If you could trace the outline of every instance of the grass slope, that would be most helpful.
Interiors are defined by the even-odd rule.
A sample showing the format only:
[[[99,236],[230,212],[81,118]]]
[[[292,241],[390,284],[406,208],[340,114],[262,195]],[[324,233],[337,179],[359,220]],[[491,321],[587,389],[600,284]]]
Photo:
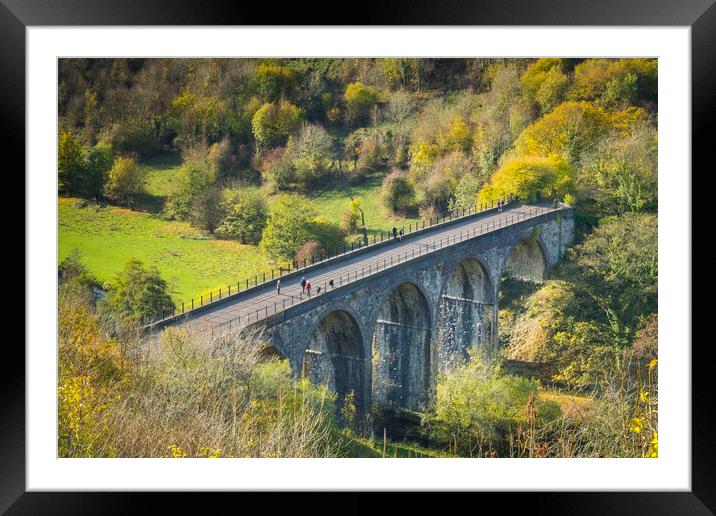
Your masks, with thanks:
[[[130,258],[138,258],[148,265],[156,265],[165,279],[172,285],[174,299],[179,302],[188,300],[207,290],[238,281],[266,269],[265,260],[256,246],[242,245],[236,242],[208,238],[200,231],[182,222],[166,221],[147,213],[133,211],[119,207],[88,205],[75,198],[60,198],[58,209],[59,242],[58,259],[62,260],[75,248],[80,250],[83,261],[90,271],[101,281],[110,281]]]
[[[366,226],[369,234],[390,230],[394,226],[398,227],[405,226],[406,232],[410,223],[414,224],[417,219],[394,216],[386,212],[380,201],[380,192],[383,175],[376,174],[368,177],[365,181],[358,185],[336,184],[329,189],[322,191],[312,198],[316,211],[339,224],[342,215],[348,208],[352,198],[357,197],[361,199],[361,207],[364,212]]]

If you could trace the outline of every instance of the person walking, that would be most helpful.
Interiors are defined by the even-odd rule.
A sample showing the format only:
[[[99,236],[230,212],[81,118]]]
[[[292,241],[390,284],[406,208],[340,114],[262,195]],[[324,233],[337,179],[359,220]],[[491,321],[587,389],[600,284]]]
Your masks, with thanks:
[[[302,288],[302,292],[304,292],[305,293],[307,281],[306,281],[305,277],[302,277],[300,283],[300,284]]]
[[[402,241],[402,238],[404,234],[404,230],[402,227],[399,232],[399,241]]]
[[[311,285],[310,281],[307,281],[305,287],[305,289],[309,298],[310,298],[311,289]]]
[[[316,290],[316,294],[319,295],[321,291],[321,287],[322,286],[318,285]]]
[[[332,288],[334,288],[334,280],[331,278],[328,283],[328,285]]]
[[[392,229],[392,234],[394,239],[398,238],[397,237],[397,229],[398,228],[394,227]]]
[[[276,283],[277,294],[280,295],[281,281],[279,278]]]

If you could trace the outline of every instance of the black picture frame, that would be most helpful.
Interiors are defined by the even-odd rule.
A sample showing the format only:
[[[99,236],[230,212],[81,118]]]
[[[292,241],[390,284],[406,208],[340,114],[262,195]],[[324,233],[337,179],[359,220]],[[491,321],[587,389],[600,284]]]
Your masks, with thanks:
[[[302,23],[312,25],[425,25],[691,26],[692,120],[692,169],[704,166],[710,156],[712,115],[715,111],[716,68],[716,6],[712,0],[481,0],[462,3],[455,1],[367,2],[350,14],[346,11],[335,19],[323,20],[318,13],[339,13],[340,5],[320,1],[279,7],[261,3],[199,2],[188,0],[0,0],[0,125],[6,134],[0,145],[9,155],[24,147],[25,129],[25,30],[26,26],[110,25],[277,25]],[[507,495],[511,509],[521,504],[535,513],[566,514],[716,514],[716,445],[713,407],[715,395],[709,358],[710,341],[697,342],[694,338],[683,347],[692,346],[692,492],[651,492],[515,493]],[[113,514],[126,513],[138,507],[150,510],[161,507],[163,511],[187,507],[184,494],[25,492],[25,353],[16,345],[14,351],[7,354],[0,380],[0,510],[13,514],[46,514],[69,513]],[[707,305],[693,302],[692,321],[708,321]],[[704,203],[707,192],[698,190],[692,199],[692,221],[698,221],[693,210]],[[499,498],[505,504],[505,494],[480,494],[480,504],[489,503],[485,497]],[[692,245],[692,269],[699,264]],[[358,510],[361,504],[348,502],[344,506]],[[18,168],[24,166],[24,153],[19,156]],[[415,496],[411,502],[422,504],[422,497]],[[403,500],[403,510],[409,508],[411,501]],[[691,284],[691,276],[683,279]]]

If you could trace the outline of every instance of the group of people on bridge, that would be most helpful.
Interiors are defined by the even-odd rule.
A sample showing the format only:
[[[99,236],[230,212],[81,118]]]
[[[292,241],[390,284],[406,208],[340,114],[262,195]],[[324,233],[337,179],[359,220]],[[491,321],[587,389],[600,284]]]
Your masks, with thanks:
[[[310,281],[303,277],[302,277],[299,283],[302,289],[302,294],[306,294],[310,298],[313,286]],[[281,282],[280,277],[276,283],[277,294],[280,295],[281,291]],[[334,286],[334,280],[330,279],[328,283],[328,287],[333,288]],[[316,288],[316,295],[321,294],[321,287],[319,284]]]

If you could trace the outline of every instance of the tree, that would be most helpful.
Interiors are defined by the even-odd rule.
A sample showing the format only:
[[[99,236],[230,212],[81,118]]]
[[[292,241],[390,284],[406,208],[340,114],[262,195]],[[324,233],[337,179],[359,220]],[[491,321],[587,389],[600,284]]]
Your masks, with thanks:
[[[258,89],[264,98],[270,101],[276,101],[280,99],[289,97],[293,91],[298,81],[298,73],[290,68],[270,62],[266,62],[259,64],[256,72],[255,79]]]
[[[595,202],[595,207],[599,215],[607,215],[631,212],[651,211],[656,209],[658,198],[658,141],[656,129],[646,124],[639,127],[626,137],[616,136],[604,140],[586,160],[580,172],[580,182],[591,194]]]
[[[422,176],[417,177],[411,173],[409,177],[418,195],[419,203],[423,206],[431,205],[441,212],[447,210],[454,194],[454,190],[460,179],[464,176],[470,174],[474,171],[474,163],[463,153],[454,149],[454,151],[436,160],[431,167],[423,172]]]
[[[436,393],[434,418],[431,425],[431,432],[435,438],[450,444],[454,451],[464,456],[479,457],[488,451],[494,450],[507,433],[514,433],[518,426],[526,427],[526,414],[524,409],[530,399],[537,394],[538,381],[502,373],[499,365],[494,362],[488,362],[474,347],[470,352],[470,360],[464,364],[457,364],[445,374],[439,376]]]
[[[285,100],[278,103],[265,103],[256,111],[252,118],[252,128],[254,136],[260,146],[272,146],[285,143],[289,135],[298,125],[304,115],[303,110]]]
[[[87,155],[86,174],[83,190],[85,195],[90,198],[98,198],[103,194],[105,185],[108,179],[109,173],[114,163],[114,158],[111,145],[104,143],[99,143],[90,149]]]
[[[141,193],[145,187],[147,176],[147,170],[143,167],[139,167],[134,158],[121,157],[116,160],[109,173],[108,181],[106,185],[106,195],[110,198],[120,202],[125,203],[131,207],[137,194]]]
[[[540,105],[542,113],[546,113],[552,110],[563,100],[568,86],[569,80],[568,76],[564,73],[566,66],[566,60],[557,58],[543,58],[537,60],[526,69],[520,79],[520,83],[528,96]]]
[[[374,136],[363,140],[358,150],[358,154],[355,166],[356,172],[352,176],[358,175],[362,177],[370,173],[378,170],[384,165],[383,161],[384,149],[378,137]]]
[[[286,154],[295,171],[295,179],[299,187],[305,187],[325,175],[330,169],[333,158],[333,139],[321,125],[303,123],[297,135],[289,137]]]
[[[108,298],[108,306],[111,311],[119,315],[136,321],[140,323],[146,323],[162,315],[168,315],[175,307],[170,295],[168,285],[162,278],[156,267],[145,268],[142,262],[136,259],[131,259],[126,264],[110,287]]]
[[[234,132],[233,127],[237,122],[234,111],[230,109],[226,100],[212,95],[202,95],[186,90],[173,100],[170,115],[170,127],[176,132],[175,145],[181,148],[187,149],[199,143],[211,144],[220,140],[225,136]]]
[[[489,175],[495,170],[503,156],[513,145],[514,141],[534,119],[536,115],[534,104],[525,94],[520,84],[521,71],[516,65],[489,65],[486,75],[491,77],[489,90],[479,95],[479,106],[473,116],[476,125],[474,134],[472,152],[475,161],[483,175]]]
[[[538,196],[544,199],[551,197],[554,190],[560,197],[573,190],[573,167],[558,158],[549,158],[529,156],[525,156],[508,160],[497,170],[488,183],[480,191],[477,202],[482,203],[487,203],[515,196],[524,201],[531,202],[536,201]]]
[[[341,230],[348,234],[355,233],[361,224],[361,201],[359,197],[352,199],[348,208],[342,213],[340,225]]]
[[[384,206],[393,213],[404,213],[414,208],[415,202],[415,191],[406,174],[400,171],[396,170],[388,175],[383,181],[381,191],[381,199]]]
[[[657,243],[658,227],[656,215],[643,213],[637,214],[626,213],[618,217],[607,218],[579,245],[570,252],[570,275],[578,281],[578,287],[590,296],[600,307],[608,323],[615,342],[628,343],[639,326],[640,319],[643,314],[657,312],[658,276],[658,250]]]
[[[632,73],[628,73],[620,77],[615,77],[607,83],[606,88],[602,96],[603,103],[608,106],[623,107],[636,103],[639,95],[638,79],[636,75]]]
[[[479,178],[473,173],[465,173],[460,179],[455,187],[454,198],[453,202],[450,207],[450,210],[470,209],[474,207],[478,194],[485,182]]]
[[[524,130],[515,143],[516,155],[543,156],[557,156],[573,164],[578,164],[583,154],[594,149],[600,140],[607,135],[613,125],[607,112],[586,102],[565,102]]]
[[[215,186],[211,186],[198,193],[192,204],[189,220],[195,226],[212,234],[221,221],[223,214],[220,206],[221,200],[221,189]]]
[[[86,267],[82,262],[80,250],[74,248],[67,257],[63,259],[58,268],[58,283],[61,289],[66,292],[69,291],[77,292],[84,299],[93,299],[95,289],[99,289],[101,285],[89,272]]]
[[[376,90],[359,82],[355,82],[347,85],[344,95],[344,99],[347,105],[349,118],[352,120],[365,119],[370,111],[370,109],[378,103],[379,98]]]
[[[217,229],[218,233],[238,239],[243,243],[257,244],[260,239],[268,218],[268,209],[265,199],[257,189],[246,189],[228,193],[222,205],[223,210],[226,214]]]
[[[307,242],[315,238],[314,221],[316,214],[309,200],[297,195],[282,195],[271,205],[267,222],[262,234],[260,246],[270,259],[275,261],[292,260],[298,250]]]
[[[189,219],[194,203],[204,191],[210,188],[215,183],[216,179],[215,173],[211,166],[204,160],[193,159],[183,165],[177,173],[175,180],[175,186],[173,191],[168,200],[165,210],[166,215],[172,218],[183,220]]]
[[[574,70],[574,80],[567,97],[573,100],[581,100],[594,101],[605,107],[621,107],[620,104],[648,103],[656,101],[658,92],[657,84],[658,70],[658,59],[631,58],[627,59],[588,59],[577,65]]]
[[[79,139],[69,131],[62,131],[59,137],[58,148],[58,185],[61,193],[70,194],[74,194],[81,193],[86,175],[86,168],[85,157],[86,151]]]

